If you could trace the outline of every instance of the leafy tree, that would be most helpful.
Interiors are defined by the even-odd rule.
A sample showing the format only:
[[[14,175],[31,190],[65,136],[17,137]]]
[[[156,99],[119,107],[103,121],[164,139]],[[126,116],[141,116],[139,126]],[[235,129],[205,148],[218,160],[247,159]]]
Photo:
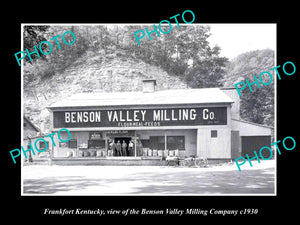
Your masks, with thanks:
[[[24,25],[23,36],[23,40],[24,52],[27,48],[29,52],[33,52],[34,50],[34,44],[38,50],[39,46],[39,45],[42,41],[46,41],[45,34],[48,30],[51,27],[49,26],[30,26],[26,25],[25,27]],[[38,58],[37,54],[32,54],[31,57],[33,60]],[[26,57],[24,58],[25,62],[31,62],[29,58],[30,57]],[[45,50],[46,46],[47,45],[42,45],[42,50]],[[46,56],[42,54],[40,54],[40,57],[45,58]]]
[[[46,27],[32,26],[26,28],[24,33],[24,48],[25,46],[25,38],[27,45],[33,46],[34,43],[38,47],[41,42],[46,40],[50,42],[52,46],[52,50],[50,54],[46,55],[40,54],[40,59],[34,54],[32,55],[33,61],[31,62],[32,66],[26,65],[25,63],[24,74],[25,81],[31,82],[34,80],[49,78],[57,72],[62,71],[72,64],[77,59],[85,53],[88,47],[88,43],[86,39],[83,35],[83,30],[77,30],[77,28],[73,26],[48,26]],[[62,35],[67,31],[71,31],[76,35],[76,39],[75,43],[71,45],[66,45],[62,40]],[[65,35],[65,41],[69,43],[73,41],[73,35]],[[61,35],[57,39],[59,43],[60,49],[58,47],[55,40],[50,40],[53,36]],[[43,51],[48,53],[49,49],[48,45],[43,45]],[[29,60],[26,61],[28,64]],[[29,57],[25,57],[26,59]]]
[[[271,73],[273,77],[273,82],[269,85],[265,86],[260,84],[260,88],[255,84],[250,87],[254,90],[251,92],[248,87],[241,91],[241,118],[242,118],[248,121],[267,125],[274,126],[274,80],[276,76],[275,73],[270,71],[271,68],[274,67],[274,51],[269,49],[265,49],[263,50],[252,51],[241,54],[227,64],[226,71],[224,79],[225,86],[233,87],[237,83],[246,79],[248,79],[250,83],[254,82],[254,75],[258,78],[263,71],[267,71]],[[265,83],[268,83],[270,78],[268,75],[262,77]]]
[[[187,72],[186,77],[185,77],[188,83],[191,87],[198,88],[220,87],[223,86],[223,76],[226,64],[228,61],[228,59],[224,57],[220,57],[218,56],[219,54],[220,48],[216,46],[212,49],[208,48],[207,50],[206,57],[198,58],[193,64],[193,68]]]

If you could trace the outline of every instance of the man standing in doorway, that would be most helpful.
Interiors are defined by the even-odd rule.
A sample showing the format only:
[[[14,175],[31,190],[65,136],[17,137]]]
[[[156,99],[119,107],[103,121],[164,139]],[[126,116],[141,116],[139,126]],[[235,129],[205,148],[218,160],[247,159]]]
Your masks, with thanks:
[[[116,146],[117,151],[118,155],[118,156],[122,156],[121,145],[120,140],[118,140]]]
[[[128,150],[129,154],[127,155],[131,156],[135,154],[133,154],[133,149],[134,145],[132,141],[130,141],[128,145],[129,149]]]
[[[124,156],[128,155],[126,153],[127,145],[124,139],[122,145],[122,150],[123,156]]]

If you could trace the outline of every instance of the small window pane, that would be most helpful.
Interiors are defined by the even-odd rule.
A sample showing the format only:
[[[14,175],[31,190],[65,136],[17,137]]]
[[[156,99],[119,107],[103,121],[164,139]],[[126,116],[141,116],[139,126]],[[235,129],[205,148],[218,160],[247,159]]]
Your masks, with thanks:
[[[141,141],[143,147],[146,148],[150,148],[150,140],[144,139],[139,140]]]
[[[217,138],[217,130],[211,130],[211,138]]]
[[[159,150],[163,150],[165,147],[165,140],[164,136],[150,136],[150,148]]]

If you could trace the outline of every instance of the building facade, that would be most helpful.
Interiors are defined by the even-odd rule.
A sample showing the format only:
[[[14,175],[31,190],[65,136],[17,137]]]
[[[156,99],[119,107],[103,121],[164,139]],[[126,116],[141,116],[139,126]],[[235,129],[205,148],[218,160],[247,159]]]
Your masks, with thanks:
[[[194,156],[220,160],[230,160],[243,155],[242,144],[243,136],[252,137],[261,136],[263,140],[259,144],[264,144],[270,139],[271,129],[260,125],[241,121],[239,117],[239,98],[233,89],[206,88],[200,89],[184,89],[155,91],[155,80],[145,80],[143,92],[93,93],[80,93],[58,102],[50,106],[52,131],[56,132],[63,128],[67,128],[71,134],[71,139],[67,142],[60,142],[58,138],[54,136],[56,147],[50,142],[51,158],[91,158],[95,159],[128,158],[144,159],[151,158],[160,158],[168,156],[177,156],[181,158]],[[61,132],[60,137],[68,139],[67,133]]]

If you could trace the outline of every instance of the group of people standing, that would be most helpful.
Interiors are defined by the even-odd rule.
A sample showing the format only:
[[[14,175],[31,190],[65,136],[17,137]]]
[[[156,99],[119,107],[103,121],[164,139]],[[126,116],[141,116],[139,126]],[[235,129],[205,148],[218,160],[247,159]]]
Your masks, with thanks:
[[[127,144],[124,139],[122,143],[121,143],[119,139],[116,144],[113,140],[109,145],[111,150],[113,151],[113,155],[116,156],[130,156],[134,155],[133,152],[133,147],[134,145],[132,141],[131,140],[128,144],[128,150],[127,148]]]

